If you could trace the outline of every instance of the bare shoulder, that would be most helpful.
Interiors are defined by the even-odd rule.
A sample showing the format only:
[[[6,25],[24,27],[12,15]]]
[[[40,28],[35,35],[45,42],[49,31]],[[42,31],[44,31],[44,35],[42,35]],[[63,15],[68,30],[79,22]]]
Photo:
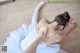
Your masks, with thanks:
[[[39,25],[41,25],[47,23],[47,20],[45,19],[41,19],[38,24]]]
[[[44,22],[48,21],[44,18],[45,19],[41,19],[40,22]]]

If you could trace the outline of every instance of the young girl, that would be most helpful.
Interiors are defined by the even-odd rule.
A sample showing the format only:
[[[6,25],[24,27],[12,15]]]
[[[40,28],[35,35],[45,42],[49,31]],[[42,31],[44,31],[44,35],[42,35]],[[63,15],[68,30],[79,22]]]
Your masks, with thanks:
[[[22,52],[29,53],[56,53],[60,50],[60,46],[59,42],[61,42],[62,41],[65,36],[66,38],[66,34],[67,36],[76,26],[76,22],[75,22],[72,20],[70,20],[70,16],[69,16],[68,12],[63,12],[65,13],[60,14],[54,18],[56,19],[53,20],[53,22],[50,22],[46,19],[42,19],[38,22],[39,11],[40,11],[42,7],[45,3],[44,2],[40,2],[40,3],[36,8],[32,18],[32,21],[30,25],[25,25],[25,24],[20,28],[16,31],[12,32],[5,43],[6,46],[7,44],[8,49],[8,53],[24,53]]]

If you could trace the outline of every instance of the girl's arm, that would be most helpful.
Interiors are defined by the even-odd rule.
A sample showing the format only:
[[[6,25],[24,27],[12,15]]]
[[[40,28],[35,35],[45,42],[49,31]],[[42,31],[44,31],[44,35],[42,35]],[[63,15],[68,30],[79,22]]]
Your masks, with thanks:
[[[64,29],[60,35],[61,39],[60,41],[64,39],[66,36],[66,35],[70,34],[71,31],[77,27],[77,23],[73,20],[71,20],[68,24],[66,28]]]

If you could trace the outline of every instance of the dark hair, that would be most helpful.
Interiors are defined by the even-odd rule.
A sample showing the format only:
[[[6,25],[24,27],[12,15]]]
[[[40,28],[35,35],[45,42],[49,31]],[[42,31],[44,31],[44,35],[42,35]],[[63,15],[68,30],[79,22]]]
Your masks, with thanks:
[[[57,25],[61,25],[66,26],[66,25],[69,21],[70,17],[69,13],[67,11],[63,13],[56,16],[54,20],[55,21],[59,24]]]

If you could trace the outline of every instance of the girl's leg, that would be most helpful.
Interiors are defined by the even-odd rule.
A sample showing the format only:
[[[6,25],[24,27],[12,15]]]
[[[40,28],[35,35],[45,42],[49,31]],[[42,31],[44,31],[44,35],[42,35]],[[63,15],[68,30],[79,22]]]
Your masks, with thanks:
[[[34,28],[38,21],[38,17],[40,8],[43,6],[44,2],[41,2],[36,8],[32,18],[32,23],[28,26],[22,25],[22,27],[21,27],[17,30],[14,31],[10,33],[10,36],[9,36],[4,44],[5,46],[6,44],[8,48],[8,52],[11,53],[21,53],[22,51],[20,47],[22,47],[20,45],[22,40],[26,37],[26,34],[27,36],[29,32]],[[16,49],[15,50],[15,48],[16,48]]]
[[[32,24],[37,24],[38,23],[39,13],[40,10],[44,4],[43,0],[42,2],[39,3],[35,9],[34,13],[32,17]]]
[[[36,8],[32,17],[32,21],[29,27],[29,31],[30,31],[35,28],[38,22],[39,14],[39,12],[42,7],[45,3],[43,1],[39,3]]]
[[[38,22],[39,11],[43,5],[43,6],[44,2],[41,2],[40,4],[38,4],[38,6],[36,8],[34,13],[32,17],[32,23],[28,26],[28,33],[31,32],[35,28]],[[27,37],[25,37],[25,39],[21,41],[21,47],[24,52],[25,48],[27,47],[26,45],[27,45],[28,42],[27,42],[27,40],[30,42],[31,42],[29,39],[27,39]],[[32,36],[30,37],[31,39],[34,39],[35,36],[33,37],[33,35],[34,33],[32,34]],[[29,36],[28,37],[29,38]],[[32,41],[33,41],[33,40]],[[26,47],[25,47],[26,46]]]
[[[31,30],[32,29],[33,29],[36,23],[37,23],[39,11],[42,6],[44,3],[45,2],[41,2],[36,8],[32,18],[32,23],[29,25],[27,25],[23,24],[19,29],[12,32],[10,34],[9,38],[12,38],[16,40],[14,41],[20,42],[18,41],[22,41],[22,39],[24,39],[27,34],[28,36],[28,34]]]

